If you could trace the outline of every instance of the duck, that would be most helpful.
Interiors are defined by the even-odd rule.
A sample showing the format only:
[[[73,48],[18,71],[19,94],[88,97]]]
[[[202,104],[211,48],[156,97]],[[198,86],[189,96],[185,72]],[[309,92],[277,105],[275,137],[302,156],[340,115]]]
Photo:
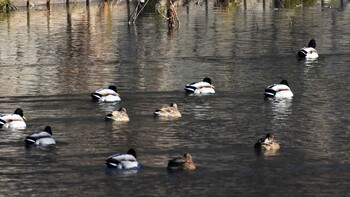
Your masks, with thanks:
[[[26,121],[25,123],[26,118],[25,118],[23,110],[21,108],[17,108],[14,112],[13,114],[4,114],[0,115],[0,127],[2,128],[9,129],[7,128],[18,129],[25,129],[26,127]]]
[[[93,101],[104,102],[118,102],[122,100],[117,92],[117,87],[113,85],[112,85],[107,88],[102,88],[97,90],[93,93],[91,95]]]
[[[26,137],[24,141],[25,141],[26,145],[32,145],[34,144],[38,146],[46,146],[55,145],[56,143],[52,136],[52,130],[50,126],[46,126],[42,131],[40,131],[32,133]]]
[[[140,164],[138,163],[135,149],[131,148],[127,151],[127,153],[116,154],[112,155],[107,158],[106,163],[107,167],[114,168],[116,168],[120,170],[136,170],[140,169]]]
[[[206,94],[215,93],[214,85],[212,85],[212,81],[209,77],[205,77],[202,82],[194,82],[186,85],[184,89],[187,93],[202,94]]]
[[[170,105],[159,109],[157,109],[154,111],[154,115],[155,117],[164,118],[178,118],[182,116],[180,112],[176,103],[171,103]]]
[[[258,151],[264,150],[269,151],[276,151],[280,149],[280,145],[277,142],[275,138],[271,133],[267,133],[267,134],[259,138],[257,142],[254,145],[254,149]]]
[[[110,119],[115,121],[126,122],[130,121],[129,116],[128,116],[126,108],[122,107],[119,110],[111,112],[106,115],[106,119],[108,120]]]
[[[287,80],[283,79],[279,84],[273,84],[266,87],[265,90],[264,94],[266,97],[279,98],[292,98],[294,95],[290,88],[288,83]]]
[[[186,153],[181,157],[177,157],[172,159],[168,161],[167,169],[170,171],[181,171],[183,170],[188,171],[192,171],[196,169],[196,167],[193,161],[192,157],[190,153]]]
[[[297,54],[298,58],[313,59],[317,59],[319,56],[317,51],[316,50],[316,43],[315,39],[311,39],[308,44],[308,47],[304,47],[299,50]]]

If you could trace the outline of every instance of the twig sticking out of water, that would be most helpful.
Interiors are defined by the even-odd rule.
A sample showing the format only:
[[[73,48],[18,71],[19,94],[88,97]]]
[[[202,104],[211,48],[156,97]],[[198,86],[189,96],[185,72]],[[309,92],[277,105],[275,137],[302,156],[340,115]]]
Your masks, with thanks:
[[[280,0],[278,0],[278,1],[283,9],[284,10],[285,10],[287,16],[289,21],[290,21],[290,24],[292,24],[292,21],[288,13],[283,4]]]
[[[140,0],[138,2],[138,3],[135,8],[130,17],[128,22],[130,26],[131,23],[135,23],[136,20],[139,15],[143,10],[149,1],[150,0],[148,0],[143,4],[142,5]]]
[[[143,10],[146,6],[149,1],[150,0],[147,0],[144,4],[142,8],[140,10],[136,16],[135,21],[139,15]]]

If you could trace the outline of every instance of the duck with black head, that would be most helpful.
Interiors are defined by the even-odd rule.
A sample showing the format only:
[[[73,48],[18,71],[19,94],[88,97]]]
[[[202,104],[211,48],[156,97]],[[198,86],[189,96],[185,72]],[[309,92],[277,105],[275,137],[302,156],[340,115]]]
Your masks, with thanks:
[[[288,83],[286,79],[285,81],[284,79],[278,84],[274,84],[270,85],[265,88],[265,92],[264,93],[265,97],[274,98],[278,98],[276,99],[283,98],[292,98],[294,95],[290,88]]]
[[[132,148],[128,150],[127,153],[121,153],[112,155],[107,158],[106,163],[107,167],[112,168],[116,168],[120,170],[136,170],[140,169],[140,164],[138,163],[135,149]]]
[[[184,88],[187,93],[202,94],[211,94],[215,93],[214,84],[213,86],[212,81],[209,77],[205,77],[203,80],[203,81],[198,82],[194,82],[186,85],[185,88]]]
[[[93,93],[91,95],[93,101],[104,102],[117,102],[121,101],[120,95],[117,92],[117,87],[113,85],[112,85],[107,88],[102,88],[97,90]]]
[[[0,115],[0,127],[6,129],[25,129],[26,127],[26,121],[25,123],[26,118],[25,118],[23,110],[21,108],[17,108],[14,112],[13,114],[4,114]]]
[[[316,43],[315,39],[311,39],[309,42],[307,47],[304,47],[299,50],[297,54],[297,56],[299,59],[303,59],[312,60],[317,59],[319,56],[317,51],[316,50]]]
[[[55,145],[56,143],[56,142],[52,136],[52,130],[50,126],[46,126],[42,131],[40,131],[32,133],[25,138],[25,142],[27,146],[30,145],[44,146],[48,146]]]

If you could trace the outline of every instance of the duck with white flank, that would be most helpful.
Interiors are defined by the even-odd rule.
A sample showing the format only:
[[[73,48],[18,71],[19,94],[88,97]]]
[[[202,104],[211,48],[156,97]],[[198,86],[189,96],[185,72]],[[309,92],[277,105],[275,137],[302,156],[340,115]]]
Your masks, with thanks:
[[[119,122],[126,122],[130,121],[129,116],[128,116],[126,108],[122,107],[117,111],[114,111],[110,113],[109,112],[106,116],[106,119],[109,120],[109,119]]]
[[[52,130],[50,126],[46,126],[44,129],[44,130],[37,132],[33,133],[26,137],[25,141],[26,145],[30,145],[34,144],[38,146],[46,146],[55,145],[56,143],[52,136]]]
[[[164,118],[170,118],[168,119],[174,118],[178,118],[182,116],[180,112],[176,103],[171,103],[170,106],[168,106],[155,110],[154,115],[155,117]]]
[[[294,96],[292,91],[291,90],[287,81],[288,80],[283,80],[279,83],[281,84],[273,84],[265,88],[265,90],[264,94],[266,97],[279,98],[291,98]]]
[[[189,93],[202,94],[215,93],[214,86],[213,84],[212,86],[212,80],[210,78],[206,77],[200,82],[194,82],[186,85],[185,87],[185,91]]]
[[[299,50],[297,54],[298,58],[303,58],[311,60],[312,59],[317,59],[319,56],[317,51],[316,50],[316,41],[313,39],[311,39],[308,44],[308,47],[304,47]]]
[[[120,169],[121,170],[136,170],[140,169],[140,165],[137,160],[136,157],[136,151],[132,148],[130,149],[129,149],[127,153],[117,154],[111,156],[107,158],[106,163],[107,167]]]
[[[112,85],[107,88],[102,88],[97,90],[93,93],[91,95],[93,101],[106,102],[117,102],[122,100],[117,92],[117,87],[113,85]]]
[[[280,149],[280,145],[277,142],[275,138],[272,134],[269,133],[259,138],[257,142],[254,145],[254,149],[258,151],[264,150],[269,151],[276,151]]]
[[[25,123],[26,118],[25,118],[23,110],[21,108],[17,108],[13,114],[4,114],[0,115],[0,128],[4,128],[6,129],[10,128],[15,129],[25,129],[26,127],[26,121]]]
[[[186,153],[181,157],[174,158],[168,161],[167,169],[170,171],[183,171],[181,170],[191,171],[196,169],[196,167],[192,159],[192,158],[191,154],[187,153]]]

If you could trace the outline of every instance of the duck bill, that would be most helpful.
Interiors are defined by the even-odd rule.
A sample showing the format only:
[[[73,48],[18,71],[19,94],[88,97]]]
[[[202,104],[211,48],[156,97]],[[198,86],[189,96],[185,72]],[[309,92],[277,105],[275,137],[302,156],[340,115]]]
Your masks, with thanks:
[[[25,116],[22,116],[23,120],[27,121],[25,120],[27,120]]]

